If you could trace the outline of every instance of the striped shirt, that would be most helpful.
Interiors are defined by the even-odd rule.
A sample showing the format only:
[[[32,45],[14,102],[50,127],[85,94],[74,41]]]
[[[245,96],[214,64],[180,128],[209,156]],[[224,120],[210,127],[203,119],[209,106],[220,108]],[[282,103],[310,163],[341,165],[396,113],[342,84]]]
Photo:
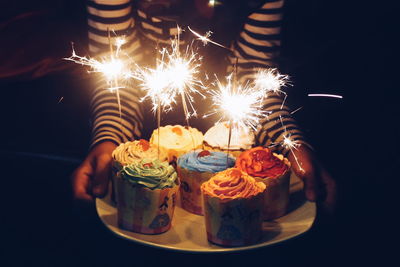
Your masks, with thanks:
[[[157,46],[170,44],[170,40],[178,33],[177,21],[160,17],[152,16],[137,5],[137,1],[129,0],[87,0],[89,45],[89,49],[93,56],[109,51],[108,29],[114,32],[116,36],[124,35],[127,41],[121,48],[137,62],[148,64],[149,58],[154,60],[155,48]],[[231,40],[226,40],[233,52],[225,57],[227,63],[225,73],[232,71],[232,65],[237,62],[237,70],[239,81],[243,82],[252,78],[256,69],[276,67],[276,60],[279,54],[281,25],[284,0],[242,1],[255,4],[249,10],[241,23],[235,38]],[[105,141],[111,141],[117,144],[142,137],[142,133],[145,114],[149,108],[144,108],[140,100],[141,91],[136,87],[120,89],[122,116],[120,116],[115,93],[104,90],[105,84],[100,81],[95,90],[91,104],[93,117],[92,146]],[[290,140],[306,144],[302,135],[290,113],[290,109],[283,104],[283,94],[273,94],[265,99],[264,108],[272,113],[261,121],[261,126],[256,134],[258,145],[272,146],[283,142],[284,138],[290,136]],[[181,44],[187,43],[189,33],[184,31]],[[280,148],[280,152],[287,153],[287,149]],[[223,4],[220,8],[225,8]]]

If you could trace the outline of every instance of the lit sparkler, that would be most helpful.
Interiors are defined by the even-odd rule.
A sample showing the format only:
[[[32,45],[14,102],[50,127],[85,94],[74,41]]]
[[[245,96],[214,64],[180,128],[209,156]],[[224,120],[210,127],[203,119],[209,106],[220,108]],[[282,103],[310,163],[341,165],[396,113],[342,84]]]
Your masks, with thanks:
[[[256,130],[261,117],[266,116],[271,113],[262,109],[262,100],[264,96],[262,92],[254,90],[252,87],[240,85],[234,85],[232,82],[232,74],[227,77],[227,86],[222,85],[217,79],[218,90],[211,90],[210,92],[215,108],[213,112],[204,116],[205,117],[222,112],[221,120],[227,120],[232,122],[233,132],[238,132],[238,129],[242,128]]]
[[[262,90],[266,93],[266,94],[270,92],[275,93],[281,93],[286,94],[285,92],[280,89],[285,86],[290,85],[289,76],[287,75],[280,74],[277,69],[273,68],[267,68],[269,69],[264,69],[258,70],[256,74],[255,73],[254,85],[255,89]]]
[[[176,102],[176,98],[179,94],[182,99],[182,103],[186,120],[193,116],[197,115],[193,103],[194,101],[193,94],[197,93],[205,97],[200,90],[205,88],[202,82],[197,76],[199,73],[201,58],[188,46],[183,54],[179,52],[179,38],[172,40],[170,50],[164,49],[160,51],[161,57],[157,61],[157,65],[155,69],[148,68],[146,69],[140,69],[135,78],[142,82],[142,88],[146,93],[142,100],[146,98],[152,99],[153,105],[153,111],[157,111],[158,105],[161,105],[165,112],[172,109],[172,104]]]
[[[119,37],[115,38],[114,46],[116,46],[115,53],[113,50],[110,37],[109,35],[110,52],[108,55],[98,60],[89,57],[77,55],[72,45],[72,55],[69,57],[64,59],[86,66],[90,67],[91,70],[89,72],[101,73],[104,77],[107,84],[107,88],[112,92],[116,92],[117,101],[117,105],[118,104],[120,119],[122,115],[122,111],[120,98],[119,91],[120,88],[125,88],[120,84],[127,80],[131,77],[132,73],[130,66],[131,60],[129,59],[125,60],[120,56],[121,50],[122,45],[126,43],[125,37]]]
[[[296,156],[293,151],[293,149],[297,150],[297,149],[300,145],[300,143],[298,141],[294,140],[291,139],[291,135],[287,133],[287,130],[283,122],[283,120],[281,116],[279,116],[279,117],[281,124],[284,128],[284,132],[283,139],[282,143],[281,143],[284,149],[288,149],[292,154],[300,170],[300,171],[304,171],[299,162],[297,157]]]
[[[284,98],[281,105],[281,109],[282,109],[287,97],[286,92],[282,91],[281,88],[288,85],[291,85],[288,75],[284,75],[279,73],[277,69],[273,68],[265,69],[258,70],[256,74],[255,73],[255,78],[253,82],[254,84],[254,88],[263,92],[264,96],[268,96],[268,93],[279,93],[284,94]]]

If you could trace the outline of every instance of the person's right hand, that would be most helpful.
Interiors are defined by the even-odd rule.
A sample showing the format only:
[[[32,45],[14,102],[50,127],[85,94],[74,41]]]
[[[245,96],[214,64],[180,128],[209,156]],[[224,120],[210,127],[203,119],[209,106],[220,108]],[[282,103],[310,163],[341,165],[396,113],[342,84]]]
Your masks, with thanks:
[[[111,167],[112,157],[112,153],[116,146],[115,144],[109,141],[106,141],[95,146],[89,153],[85,159],[72,175],[72,184],[73,196],[75,200],[93,201],[94,197],[103,197],[107,192]]]

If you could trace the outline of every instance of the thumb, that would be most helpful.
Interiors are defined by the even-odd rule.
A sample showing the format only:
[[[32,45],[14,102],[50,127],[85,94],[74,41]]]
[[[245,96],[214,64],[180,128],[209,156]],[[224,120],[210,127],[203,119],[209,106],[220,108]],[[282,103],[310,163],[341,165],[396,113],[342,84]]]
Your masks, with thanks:
[[[111,168],[111,157],[107,155],[100,155],[97,159],[94,174],[92,186],[92,192],[93,196],[98,197],[104,197],[107,192],[109,179]]]

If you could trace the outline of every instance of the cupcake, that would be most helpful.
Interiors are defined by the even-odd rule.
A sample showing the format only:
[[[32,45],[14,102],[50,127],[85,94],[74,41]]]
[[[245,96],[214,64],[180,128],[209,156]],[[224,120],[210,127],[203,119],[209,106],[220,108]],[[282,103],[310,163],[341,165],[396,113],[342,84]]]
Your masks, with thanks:
[[[177,163],[177,171],[181,186],[180,187],[180,191],[181,207],[190,212],[199,215],[203,215],[203,204],[200,187],[202,183],[209,180],[216,173],[222,171],[235,165],[235,159],[227,154],[222,152],[216,152],[203,150],[198,150],[194,151],[191,151],[179,157]]]
[[[205,133],[204,138],[204,149],[208,150],[229,152],[236,157],[243,151],[251,148],[255,142],[255,137],[253,132],[247,129],[243,128],[239,128],[239,131],[232,132],[231,139],[229,145],[229,149],[228,151],[229,133],[229,122],[218,122]]]
[[[265,183],[267,186],[265,193],[263,213],[264,217],[264,220],[271,220],[284,215],[287,211],[289,200],[290,170],[290,162],[281,155],[273,153],[267,148],[260,147],[256,147],[242,153],[237,159],[236,164],[236,168],[237,168],[251,176]]]
[[[165,150],[161,148],[159,150],[156,144],[150,144],[147,140],[142,139],[120,144],[113,152],[112,155],[114,163],[113,162],[113,167],[118,171],[122,169],[125,166],[135,162],[140,161],[143,159],[158,159],[161,161],[165,161],[168,159]]]
[[[111,178],[112,185],[111,198],[115,203],[115,178],[117,174],[123,167],[143,159],[159,159],[160,161],[164,161],[168,160],[166,152],[162,148],[160,149],[154,144],[150,144],[147,140],[142,139],[120,144],[112,153],[113,162],[112,167],[112,180]]]
[[[157,234],[162,233],[170,229],[176,200],[176,194],[178,190],[178,183],[177,174],[174,168],[166,162],[162,162],[157,159],[153,160],[144,159],[124,166],[117,176],[116,183],[117,210],[119,227],[127,230],[145,234]]]
[[[208,181],[202,184],[201,189],[203,194],[205,221],[208,240],[213,243],[224,246],[237,246],[250,245],[255,243],[262,237],[262,215],[263,193],[266,187],[264,183],[258,182],[252,177],[236,168],[231,168],[218,173]]]
[[[198,130],[194,128],[177,125],[172,126],[168,125],[155,130],[154,130],[150,139],[150,143],[157,144],[167,152],[169,161],[175,161],[180,156],[191,150],[194,150],[201,147],[203,142],[203,134]]]

